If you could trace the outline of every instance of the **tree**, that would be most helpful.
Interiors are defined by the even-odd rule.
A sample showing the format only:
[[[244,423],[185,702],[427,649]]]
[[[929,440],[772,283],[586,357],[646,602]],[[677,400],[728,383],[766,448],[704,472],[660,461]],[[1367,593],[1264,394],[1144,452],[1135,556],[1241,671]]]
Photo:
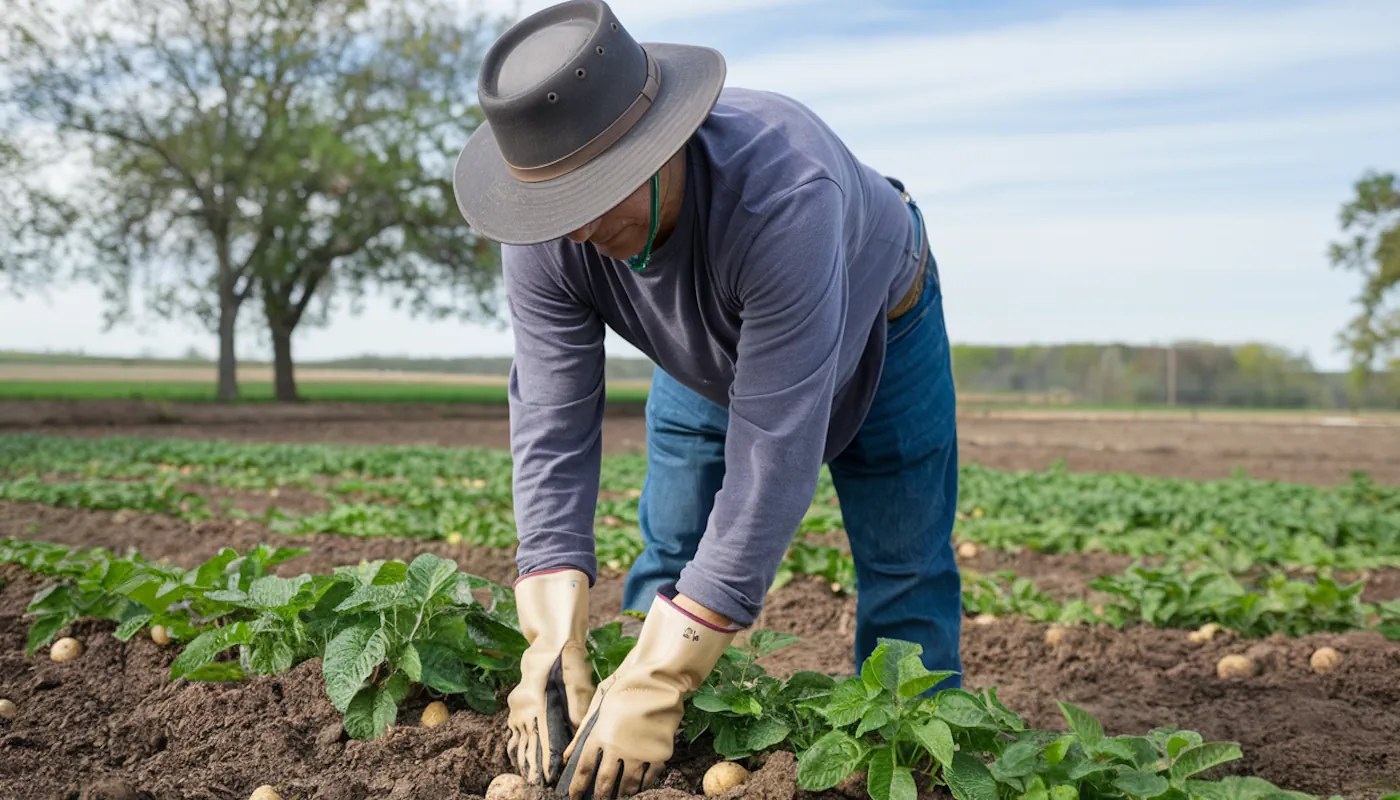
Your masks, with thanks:
[[[1397,188],[1395,173],[1366,172],[1355,184],[1356,197],[1342,206],[1340,214],[1342,231],[1356,230],[1350,240],[1331,244],[1329,252],[1331,265],[1361,273],[1363,280],[1362,288],[1356,299],[1361,310],[1339,336],[1339,342],[1350,352],[1352,403],[1359,403],[1377,359],[1400,355],[1400,304],[1390,304],[1400,293],[1396,290],[1400,283],[1400,192]]]
[[[85,5],[24,0],[0,24],[9,46],[0,57],[0,124],[15,119],[47,132],[65,151],[85,154],[71,191],[74,225],[92,249],[91,275],[107,289],[109,326],[132,315],[132,288],[144,288],[147,309],[163,317],[192,316],[219,334],[219,398],[237,398],[235,335],[244,302],[260,294],[275,351],[278,399],[295,400],[290,334],[304,319],[323,319],[335,287],[357,298],[370,288],[391,289],[416,312],[494,314],[487,292],[497,284],[494,249],[461,221],[450,187],[451,161],[481,119],[473,97],[479,60],[507,20],[470,14],[444,0],[407,0],[370,5],[362,0],[102,0]],[[305,313],[319,297],[322,315]]]
[[[59,198],[29,183],[30,174],[36,172],[33,160],[27,157],[14,142],[0,138],[0,291],[15,294],[22,294],[59,276],[58,268],[70,258],[63,245],[70,241],[65,235],[73,221],[71,208]]]

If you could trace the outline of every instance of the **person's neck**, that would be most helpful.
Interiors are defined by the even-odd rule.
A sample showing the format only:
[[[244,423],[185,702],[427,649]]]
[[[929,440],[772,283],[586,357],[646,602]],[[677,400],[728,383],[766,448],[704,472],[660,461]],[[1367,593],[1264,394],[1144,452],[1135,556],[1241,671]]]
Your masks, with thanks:
[[[660,193],[658,230],[654,246],[658,248],[666,242],[678,223],[686,189],[686,153],[683,147],[666,164],[662,169],[659,184]]]

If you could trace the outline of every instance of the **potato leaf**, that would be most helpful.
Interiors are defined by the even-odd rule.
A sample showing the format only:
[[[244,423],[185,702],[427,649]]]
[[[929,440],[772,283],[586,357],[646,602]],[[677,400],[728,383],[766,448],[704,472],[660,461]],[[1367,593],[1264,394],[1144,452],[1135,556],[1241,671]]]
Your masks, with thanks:
[[[950,790],[957,800],[998,800],[998,791],[996,782],[986,766],[978,759],[964,752],[957,752],[954,757],[952,764],[944,770],[944,776]]]
[[[238,622],[230,625],[214,628],[203,633],[190,642],[172,664],[170,675],[172,680],[184,677],[195,679],[191,672],[212,662],[218,654],[231,647],[249,642],[252,634],[246,622]]]
[[[1233,743],[1214,742],[1194,745],[1181,751],[1172,764],[1170,772],[1173,781],[1180,781],[1225,763],[1242,758],[1243,754],[1238,745]]]
[[[833,787],[858,770],[868,753],[867,746],[842,731],[830,731],[815,742],[799,760],[797,781],[800,788],[807,791],[822,791]]]
[[[337,710],[344,712],[377,666],[385,659],[388,641],[377,619],[367,619],[344,629],[327,644],[323,657],[322,671],[328,697]]]
[[[1105,736],[1100,722],[1092,715],[1074,705],[1060,701],[1058,704],[1066,720],[1071,731],[1075,734],[1088,750],[1094,753]]]

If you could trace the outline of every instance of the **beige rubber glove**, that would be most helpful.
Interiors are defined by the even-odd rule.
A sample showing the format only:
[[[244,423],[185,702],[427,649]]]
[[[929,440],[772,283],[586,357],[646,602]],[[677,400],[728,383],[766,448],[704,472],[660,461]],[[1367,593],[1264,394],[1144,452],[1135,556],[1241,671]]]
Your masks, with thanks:
[[[529,644],[521,660],[521,681],[508,695],[509,753],[516,770],[529,782],[550,786],[559,776],[566,750],[595,691],[587,658],[589,580],[585,573],[571,569],[533,573],[518,580],[514,589],[521,630]]]
[[[660,593],[654,600],[635,645],[618,669],[598,686],[582,727],[564,754],[568,761],[556,791],[577,800],[630,796],[650,786],[659,778],[673,753],[674,739],[684,712],[684,701],[700,687],[734,638],[739,628],[721,629],[680,609]]]

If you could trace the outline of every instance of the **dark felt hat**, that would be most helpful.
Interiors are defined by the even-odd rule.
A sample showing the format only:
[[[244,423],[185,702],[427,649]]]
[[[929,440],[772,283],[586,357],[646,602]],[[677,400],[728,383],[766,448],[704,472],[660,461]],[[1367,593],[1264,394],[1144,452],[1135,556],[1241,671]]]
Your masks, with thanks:
[[[572,0],[542,10],[513,25],[488,51],[479,74],[479,100],[485,119],[463,148],[454,169],[454,190],[459,209],[468,223],[485,237],[506,244],[530,244],[557,239],[603,215],[651,178],[687,141],[712,110],[724,83],[726,67],[721,53],[707,47],[635,41],[603,0]]]

